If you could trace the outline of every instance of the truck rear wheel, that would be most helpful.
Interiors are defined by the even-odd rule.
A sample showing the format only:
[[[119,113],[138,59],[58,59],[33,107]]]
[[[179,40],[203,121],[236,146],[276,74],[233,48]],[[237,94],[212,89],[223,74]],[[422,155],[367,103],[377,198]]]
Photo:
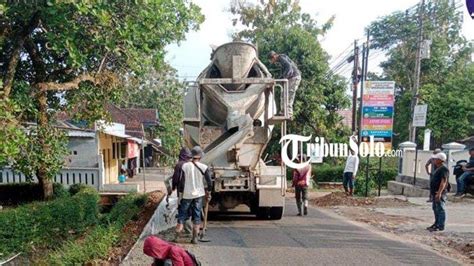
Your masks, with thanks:
[[[269,211],[269,215],[271,220],[280,220],[282,218],[283,214],[283,207],[271,207]]]

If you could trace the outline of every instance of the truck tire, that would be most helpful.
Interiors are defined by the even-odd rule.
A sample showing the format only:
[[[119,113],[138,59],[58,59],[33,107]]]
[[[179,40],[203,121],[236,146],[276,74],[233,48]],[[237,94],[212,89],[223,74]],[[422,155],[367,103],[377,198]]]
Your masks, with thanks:
[[[283,207],[271,207],[269,211],[269,215],[271,220],[280,220],[282,218],[283,214]]]

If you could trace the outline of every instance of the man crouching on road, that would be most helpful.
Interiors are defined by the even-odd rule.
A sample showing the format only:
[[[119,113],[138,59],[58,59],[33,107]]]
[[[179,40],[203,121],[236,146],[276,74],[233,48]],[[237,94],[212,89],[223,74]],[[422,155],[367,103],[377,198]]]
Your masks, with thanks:
[[[197,239],[199,232],[202,218],[201,215],[201,211],[203,203],[203,197],[206,196],[209,200],[211,189],[211,177],[209,171],[208,166],[199,162],[203,154],[202,150],[199,146],[195,146],[191,151],[192,156],[192,160],[183,164],[182,169],[184,176],[184,186],[182,199],[178,211],[178,223],[176,229],[176,239],[179,239],[183,230],[183,225],[188,218],[190,209],[193,222],[193,231],[191,243],[197,244]]]
[[[442,152],[432,155],[434,165],[436,169],[433,174],[430,184],[430,190],[431,196],[433,200],[432,205],[435,221],[433,225],[426,229],[432,232],[435,231],[443,231],[445,228],[446,213],[445,208],[446,202],[449,183],[448,182],[449,174],[449,170],[444,164],[447,157],[445,153]]]

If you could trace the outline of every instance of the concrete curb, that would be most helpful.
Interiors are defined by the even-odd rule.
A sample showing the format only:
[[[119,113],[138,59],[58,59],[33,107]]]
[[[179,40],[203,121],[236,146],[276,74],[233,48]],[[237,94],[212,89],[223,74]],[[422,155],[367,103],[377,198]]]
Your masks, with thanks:
[[[120,264],[126,263],[130,255],[140,241],[147,237],[147,236],[156,234],[160,232],[168,229],[176,225],[176,218],[175,218],[177,210],[177,197],[169,198],[169,205],[166,201],[167,195],[165,195],[161,200],[159,204],[154,213],[142,231],[136,242],[134,244]]]

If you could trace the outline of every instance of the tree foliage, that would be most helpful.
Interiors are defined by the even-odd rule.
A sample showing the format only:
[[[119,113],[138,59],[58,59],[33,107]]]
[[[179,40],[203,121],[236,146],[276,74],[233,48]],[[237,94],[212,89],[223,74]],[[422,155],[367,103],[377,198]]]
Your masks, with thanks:
[[[445,0],[427,0],[423,17],[423,25],[424,39],[431,40],[431,58],[421,60],[421,87],[418,94],[420,104],[428,104],[428,113],[427,128],[433,129],[434,144],[438,146],[447,142],[457,140],[474,133],[474,108],[472,104],[473,92],[471,87],[472,75],[472,66],[471,55],[473,51],[471,41],[466,40],[461,34],[462,20],[462,12],[455,1]],[[417,38],[419,27],[418,6],[416,9],[393,13],[369,24],[372,48],[381,49],[387,52],[388,59],[382,65],[384,78],[395,81],[400,92],[396,98],[394,129],[398,134],[399,143],[408,139],[408,125],[411,118],[410,103],[413,94]]]
[[[164,47],[168,44],[184,39],[185,33],[198,27],[203,18],[198,7],[186,0],[154,1],[52,1],[23,1],[0,5],[0,56],[1,60],[2,86],[1,96],[3,100],[9,99],[13,105],[21,107],[18,123],[36,122],[38,126],[37,134],[30,141],[30,145],[38,146],[40,155],[31,159],[48,158],[46,154],[60,154],[62,149],[58,146],[48,142],[49,139],[59,139],[57,130],[53,130],[55,113],[59,111],[67,111],[79,119],[91,122],[104,116],[105,103],[118,100],[124,86],[119,86],[128,75],[140,76],[150,69],[157,69],[164,65]],[[24,162],[37,167],[35,172],[41,182],[46,181],[63,165],[56,159]],[[11,117],[13,113],[2,104],[2,122],[10,124],[4,117]],[[2,130],[2,135],[13,134],[18,137],[6,137],[7,140],[15,141],[22,133]],[[2,146],[1,153],[6,149],[9,153],[0,157],[18,155],[17,151]],[[10,161],[16,160],[10,157]]]
[[[265,62],[274,77],[280,77],[279,69],[267,60],[268,53],[273,50],[278,53],[287,54],[298,66],[302,74],[302,81],[296,95],[294,106],[294,121],[289,123],[289,132],[296,134],[319,136],[334,140],[347,136],[348,132],[340,123],[342,119],[336,111],[348,106],[349,100],[345,93],[346,83],[338,76],[329,75],[328,56],[319,43],[318,38],[326,33],[332,25],[333,18],[321,25],[309,14],[303,12],[297,1],[287,0],[274,0],[270,1],[262,1],[258,4],[251,4],[245,1],[234,1],[230,11],[234,14],[234,25],[239,25],[244,28],[233,35],[235,39],[248,41],[257,45],[260,58]],[[273,143],[274,151],[278,150],[278,137],[276,143]],[[278,135],[278,130],[274,130],[274,140]]]
[[[185,83],[181,82],[177,79],[175,70],[165,66],[159,70],[152,70],[142,77],[131,80],[127,85],[123,96],[119,105],[127,107],[153,108],[158,110],[160,125],[157,129],[157,137],[161,139],[162,143],[166,150],[170,153],[168,157],[162,158],[164,164],[175,164],[180,149],[182,146],[180,131],[182,126],[183,114],[183,98],[185,87]]]

